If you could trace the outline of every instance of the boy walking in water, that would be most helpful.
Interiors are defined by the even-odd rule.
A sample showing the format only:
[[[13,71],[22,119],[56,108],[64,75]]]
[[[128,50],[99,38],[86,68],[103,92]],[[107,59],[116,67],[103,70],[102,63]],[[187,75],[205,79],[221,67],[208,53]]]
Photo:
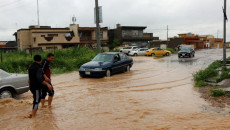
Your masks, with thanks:
[[[36,113],[38,109],[38,105],[41,99],[41,91],[42,87],[46,87],[47,88],[51,91],[52,90],[52,86],[46,81],[44,79],[40,64],[41,64],[41,56],[39,55],[35,55],[34,58],[34,63],[32,63],[28,70],[29,76],[29,86],[30,90],[33,95],[33,106],[31,114],[30,113],[29,118],[35,117],[36,115]]]
[[[53,90],[49,90],[48,87],[44,86],[42,88],[42,92],[41,101],[42,107],[46,107],[44,106],[45,102],[45,99],[47,95],[47,93],[49,94],[48,101],[48,106],[51,107],[52,99],[53,101],[54,91],[53,86],[52,86],[51,81],[51,72],[50,63],[53,62],[54,58],[54,54],[50,53],[49,53],[46,58],[46,60],[45,58],[42,62],[42,70],[44,74],[43,75],[44,79],[45,77],[45,81],[49,82],[49,83],[52,87],[52,89]]]

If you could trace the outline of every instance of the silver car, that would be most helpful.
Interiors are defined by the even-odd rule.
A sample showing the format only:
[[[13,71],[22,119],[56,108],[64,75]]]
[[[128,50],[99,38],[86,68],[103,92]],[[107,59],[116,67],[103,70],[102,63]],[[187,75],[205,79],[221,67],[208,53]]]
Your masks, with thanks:
[[[145,51],[149,50],[146,48],[140,48],[138,49],[133,50],[135,51],[130,51],[128,55],[135,56],[144,56],[145,55]]]
[[[28,75],[26,74],[11,74],[6,72],[1,69],[0,70],[0,99],[3,98],[11,98],[15,96],[16,95],[24,93],[28,91],[29,90],[28,81]]]

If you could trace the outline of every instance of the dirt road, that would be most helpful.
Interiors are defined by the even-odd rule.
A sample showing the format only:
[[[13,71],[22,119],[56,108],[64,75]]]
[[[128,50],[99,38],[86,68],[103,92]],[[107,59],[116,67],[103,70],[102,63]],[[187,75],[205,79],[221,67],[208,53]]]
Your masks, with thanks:
[[[197,51],[194,58],[186,58],[178,59],[177,55],[173,55],[168,57],[133,57],[135,63],[129,72],[113,75],[112,77],[98,78],[80,78],[78,72],[74,72],[66,74],[54,75],[52,78],[55,89],[55,95],[52,108],[39,109],[35,119],[24,118],[24,116],[30,112],[32,105],[32,94],[28,92],[18,97],[18,99],[5,99],[0,101],[0,123],[1,129],[89,129],[101,130],[116,129],[190,129],[192,128],[199,129],[230,129],[230,111],[228,107],[224,109],[216,108],[211,107],[209,103],[204,100],[193,86],[192,74],[198,70],[207,66],[215,60],[222,58],[222,49],[212,49],[210,50],[203,50]],[[228,51],[226,56],[230,56],[230,51]]]

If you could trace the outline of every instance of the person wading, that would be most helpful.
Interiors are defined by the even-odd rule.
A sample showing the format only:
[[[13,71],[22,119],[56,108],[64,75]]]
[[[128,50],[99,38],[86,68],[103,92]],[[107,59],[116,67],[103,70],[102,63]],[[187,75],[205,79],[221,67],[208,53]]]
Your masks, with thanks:
[[[45,81],[49,82],[49,83],[52,87],[52,89],[53,90],[48,90],[50,89],[46,86],[42,87],[42,93],[41,102],[43,109],[45,106],[44,107],[45,102],[45,99],[47,95],[47,93],[49,94],[48,101],[48,106],[51,107],[52,99],[53,101],[54,91],[53,86],[52,86],[51,81],[51,72],[50,63],[53,62],[54,58],[54,54],[50,53],[46,56],[48,57],[42,61],[42,70],[44,74],[43,76],[45,79]]]
[[[29,118],[35,117],[36,115],[36,111],[37,113],[39,103],[41,99],[41,88],[45,86],[41,86],[44,85],[49,88],[50,92],[52,90],[52,86],[46,81],[45,80],[43,76],[43,73],[40,65],[41,63],[41,56],[39,55],[35,55],[34,58],[34,63],[32,63],[28,70],[29,78],[29,86],[30,90],[33,95],[33,106],[31,114],[30,113]]]

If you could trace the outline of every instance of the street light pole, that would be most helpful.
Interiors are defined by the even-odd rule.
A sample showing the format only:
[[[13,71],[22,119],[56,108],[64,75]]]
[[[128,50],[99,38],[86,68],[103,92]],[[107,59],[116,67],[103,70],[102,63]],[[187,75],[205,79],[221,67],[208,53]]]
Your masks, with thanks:
[[[100,30],[99,17],[99,13],[98,0],[95,0],[95,6],[96,14],[95,12],[96,16],[96,29],[97,27],[96,31],[97,43],[97,49],[98,53],[101,53],[101,49],[100,36]]]
[[[224,15],[224,30],[223,28],[224,32],[223,34],[224,34],[223,48],[223,64],[225,67],[226,63],[226,22],[227,18],[226,11],[226,0],[224,0],[224,11],[223,9],[224,13],[223,11]]]

